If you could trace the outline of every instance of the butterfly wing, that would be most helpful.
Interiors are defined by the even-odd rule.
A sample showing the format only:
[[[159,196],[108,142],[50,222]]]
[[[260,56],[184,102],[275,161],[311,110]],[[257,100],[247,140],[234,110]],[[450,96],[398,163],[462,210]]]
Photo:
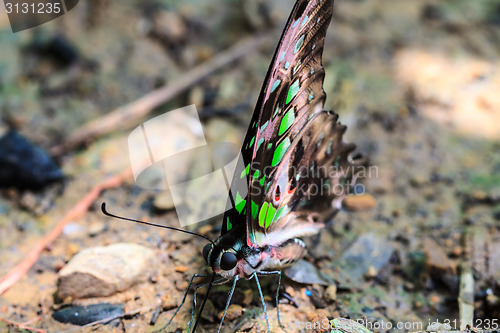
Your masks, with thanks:
[[[334,215],[340,207],[340,203],[347,193],[351,193],[356,180],[356,175],[360,171],[359,167],[364,165],[366,160],[361,158],[354,160],[348,156],[356,146],[342,142],[342,136],[347,128],[337,122],[338,116],[332,112],[323,111],[314,115],[306,124],[298,134],[283,157],[282,161],[276,169],[272,170],[270,176],[271,180],[267,185],[263,201],[258,213],[253,215],[249,227],[252,243],[259,247],[270,245],[278,245],[291,238],[315,234],[322,227],[325,220]]]
[[[247,246],[257,247],[317,231],[321,224],[311,222],[310,214],[311,208],[326,204],[330,209],[332,200],[341,196],[326,195],[319,200],[319,195],[311,196],[311,188],[305,191],[293,190],[316,185],[329,179],[335,185],[339,180],[339,174],[333,177],[308,177],[305,171],[296,171],[313,162],[317,166],[348,165],[347,155],[354,147],[341,142],[345,128],[337,123],[337,117],[323,111],[325,96],[323,89],[324,72],[321,59],[326,31],[332,16],[333,0],[298,0],[289,18],[263,85],[241,152],[244,163],[241,170],[236,172],[231,188],[229,210],[225,213],[222,229],[223,235],[236,225],[246,225]],[[344,183],[349,176],[346,171]]]

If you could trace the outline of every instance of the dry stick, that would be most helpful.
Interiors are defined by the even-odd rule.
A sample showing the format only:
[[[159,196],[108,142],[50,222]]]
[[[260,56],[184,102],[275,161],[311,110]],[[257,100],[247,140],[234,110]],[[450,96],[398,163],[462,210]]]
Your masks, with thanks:
[[[84,215],[89,208],[103,190],[120,186],[123,182],[123,181],[132,177],[132,170],[128,168],[120,174],[112,177],[94,186],[92,190],[67,213],[56,225],[53,229],[35,244],[33,248],[21,262],[10,270],[0,281],[0,295],[2,294],[24,276],[32,266],[38,259],[42,251],[58,237],[67,223],[76,219]]]
[[[240,42],[228,50],[222,52],[214,56],[211,60],[196,67],[172,83],[149,93],[133,102],[118,108],[102,117],[86,124],[78,130],[61,144],[55,146],[50,149],[50,153],[55,156],[63,153],[85,143],[94,138],[109,133],[118,128],[122,128],[127,124],[133,123],[138,119],[142,117],[155,108],[165,103],[192,86],[218,69],[225,66],[238,59],[258,49],[263,43],[267,39],[262,37],[251,37]]]

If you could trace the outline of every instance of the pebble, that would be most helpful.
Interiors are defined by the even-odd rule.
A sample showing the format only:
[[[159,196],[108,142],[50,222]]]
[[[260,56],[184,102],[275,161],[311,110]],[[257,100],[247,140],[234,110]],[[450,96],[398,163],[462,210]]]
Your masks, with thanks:
[[[57,298],[64,299],[68,297],[75,298],[83,298],[109,296],[127,289],[131,286],[140,282],[146,281],[153,273],[153,268],[157,267],[158,263],[154,251],[150,249],[140,245],[129,243],[118,243],[103,247],[88,248],[81,251],[71,259],[65,267],[59,272]]]
[[[243,292],[244,296],[244,298],[242,302],[245,306],[249,306],[252,303],[253,299],[253,293],[252,289],[248,289]]]
[[[65,254],[68,259],[72,257],[77,253],[80,251],[80,247],[77,245],[72,243],[70,244],[69,244],[66,250],[66,252]]]
[[[98,221],[100,222],[92,222],[89,226],[88,230],[88,234],[90,237],[94,237],[99,234],[107,230],[108,226],[106,223],[102,222]]]
[[[410,183],[413,187],[420,187],[426,184],[428,180],[425,174],[416,174],[411,177],[409,181]]]
[[[333,302],[336,300],[337,292],[337,286],[334,284],[330,285],[329,285],[325,291],[324,296],[324,297],[327,302]]]
[[[155,198],[153,202],[153,206],[158,210],[163,211],[170,210],[176,207],[175,206],[171,193],[169,192],[171,191],[161,191]]]
[[[306,315],[307,321],[313,325],[318,325],[322,326],[321,324],[325,322],[329,322],[328,318],[332,315],[331,314],[330,312],[324,309],[317,309],[313,310],[306,311]],[[314,332],[322,332],[326,333],[330,331],[329,327],[319,327],[314,330]]]
[[[426,263],[427,267],[431,272],[442,273],[456,273],[456,267],[454,263],[449,259],[444,250],[444,249],[433,240],[429,238],[425,238],[423,242],[423,250],[425,254],[426,258]]]
[[[460,246],[455,246],[452,248],[451,255],[452,257],[457,258],[461,257],[463,253],[463,248]]]
[[[153,21],[153,32],[155,36],[168,43],[176,44],[182,41],[186,38],[187,28],[182,18],[173,11],[168,11],[164,10],[159,12],[154,16]]]
[[[441,298],[440,297],[436,295],[432,295],[430,298],[430,303],[433,304],[437,304],[441,302]]]
[[[169,310],[175,308],[179,305],[179,300],[173,297],[172,293],[167,293],[167,294],[163,296],[161,300],[162,302],[162,306],[164,310]]]
[[[182,280],[176,279],[174,283],[177,290],[181,291],[185,291],[188,287],[189,283],[188,281],[183,279]]]
[[[231,304],[228,308],[226,313],[225,320],[231,321],[236,319],[242,316],[243,312],[243,307],[237,304]],[[221,319],[223,314],[223,311],[221,311],[218,315],[219,319]]]
[[[376,207],[377,203],[375,199],[372,195],[368,194],[363,194],[361,195],[351,195],[346,197],[343,201],[343,207],[351,211],[362,211],[372,209]]]
[[[175,269],[176,272],[183,273],[189,270],[189,267],[187,266],[176,266]]]
[[[368,279],[374,279],[377,275],[378,273],[374,266],[369,266],[367,272],[365,273],[365,277]]]
[[[64,235],[69,237],[70,238],[78,238],[82,236],[84,229],[82,226],[76,223],[68,223],[65,227],[64,225],[63,231],[62,231]]]

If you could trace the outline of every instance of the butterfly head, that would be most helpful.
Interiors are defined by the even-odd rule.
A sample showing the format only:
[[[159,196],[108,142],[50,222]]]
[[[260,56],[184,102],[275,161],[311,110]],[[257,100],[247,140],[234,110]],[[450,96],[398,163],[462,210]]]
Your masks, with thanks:
[[[236,252],[232,249],[224,249],[219,246],[212,244],[207,244],[203,249],[202,253],[204,258],[207,263],[214,271],[218,273],[222,273],[222,271],[232,271],[236,267],[238,260]]]

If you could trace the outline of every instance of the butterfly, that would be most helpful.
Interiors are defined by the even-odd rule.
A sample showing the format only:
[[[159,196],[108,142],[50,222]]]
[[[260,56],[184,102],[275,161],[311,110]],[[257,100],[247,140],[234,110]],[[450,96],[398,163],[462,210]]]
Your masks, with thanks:
[[[323,90],[324,70],[322,64],[322,57],[325,35],[333,14],[333,0],[298,0],[289,17],[263,84],[241,151],[242,165],[234,174],[228,198],[227,210],[224,214],[220,238],[205,245],[202,252],[204,259],[213,271],[210,282],[195,288],[189,331],[195,331],[203,308],[212,285],[233,281],[219,327],[220,331],[238,279],[255,279],[263,307],[268,333],[270,328],[265,304],[258,276],[267,275],[278,275],[276,299],[279,326],[283,327],[280,321],[278,305],[278,293],[281,282],[281,269],[293,264],[306,255],[306,246],[300,237],[316,235],[341,207],[342,200],[357,181],[359,168],[367,163],[365,158],[350,156],[356,146],[344,142],[342,138],[346,128],[338,122],[338,116],[333,112],[324,110],[326,95]],[[197,289],[208,285],[208,289],[196,319],[193,323]],[[170,323],[186,300],[187,290],[181,303],[166,326]],[[190,280],[188,291],[195,278],[204,275],[195,274]]]
[[[265,311],[258,275],[279,275],[278,290],[281,279],[281,268],[291,265],[306,254],[306,245],[299,237],[317,234],[324,226],[325,217],[337,211],[346,192],[356,180],[356,168],[367,162],[363,158],[351,159],[350,154],[356,146],[341,141],[346,127],[339,124],[335,113],[324,111],[325,93],[323,89],[324,71],[321,60],[326,32],[333,13],[333,0],[298,0],[295,5],[289,18],[266,76],[241,152],[245,168],[236,172],[231,187],[228,204],[229,210],[224,214],[221,235],[214,243],[208,244],[203,248],[203,257],[213,271],[226,280],[234,280],[226,305],[226,311],[239,278],[255,279]],[[266,312],[266,323],[269,332],[269,326]]]

